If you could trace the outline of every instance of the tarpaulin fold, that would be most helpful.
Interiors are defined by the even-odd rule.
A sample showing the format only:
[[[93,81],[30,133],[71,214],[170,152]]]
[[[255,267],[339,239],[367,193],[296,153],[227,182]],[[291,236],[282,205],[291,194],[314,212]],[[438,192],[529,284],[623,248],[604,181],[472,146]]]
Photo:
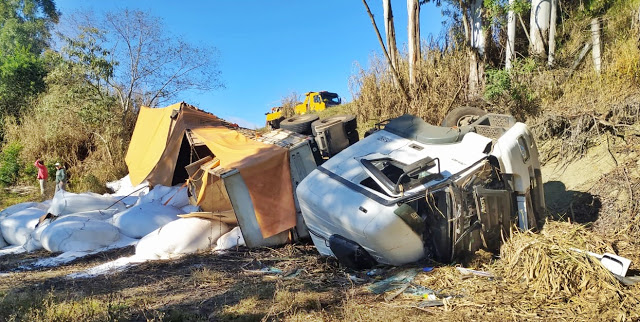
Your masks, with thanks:
[[[163,108],[155,108],[141,107],[139,115],[125,160],[129,169],[132,184],[136,185],[147,179],[151,185],[161,184],[167,186],[171,185],[185,130],[191,130],[220,160],[221,166],[227,169],[237,168],[247,186],[254,206],[257,221],[265,238],[277,234],[296,225],[296,216],[290,172],[288,149],[251,140],[234,130],[227,128],[222,120],[213,115],[199,110],[184,103],[180,103]]]

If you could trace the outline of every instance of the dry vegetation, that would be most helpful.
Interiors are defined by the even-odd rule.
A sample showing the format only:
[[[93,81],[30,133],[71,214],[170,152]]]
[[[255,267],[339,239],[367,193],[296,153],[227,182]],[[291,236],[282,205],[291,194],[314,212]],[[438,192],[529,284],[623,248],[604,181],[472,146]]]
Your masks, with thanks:
[[[543,173],[556,175],[545,183],[549,220],[539,233],[515,231],[498,254],[479,253],[464,262],[465,266],[494,273],[495,278],[463,278],[454,266],[438,266],[430,273],[419,273],[411,284],[434,290],[444,301],[444,306],[426,307],[424,297],[403,293],[389,301],[367,290],[370,284],[407,268],[388,269],[383,277],[370,278],[363,272],[347,272],[331,259],[320,257],[311,245],[288,245],[278,249],[240,250],[221,255],[197,254],[175,261],[146,263],[121,273],[88,279],[69,280],[64,275],[132,253],[132,249],[109,252],[56,268],[21,271],[19,266],[47,253],[3,256],[0,270],[8,274],[0,276],[0,320],[59,321],[149,320],[160,321],[202,320],[243,321],[266,320],[313,321],[327,320],[370,321],[409,320],[605,320],[640,321],[640,284],[626,286],[619,282],[594,259],[569,248],[615,253],[633,260],[630,275],[640,273],[640,160],[640,48],[637,42],[640,26],[632,24],[630,12],[637,12],[640,1],[614,1],[604,20],[604,72],[599,76],[592,72],[591,62],[587,59],[570,78],[569,70],[577,53],[588,38],[588,28],[583,17],[563,17],[563,28],[559,30],[558,66],[550,70],[534,60],[520,61],[512,77],[512,84],[525,86],[526,96],[515,96],[522,87],[512,87],[491,99],[467,100],[466,65],[465,52],[454,50],[443,52],[435,46],[424,47],[420,76],[410,104],[397,92],[384,63],[379,57],[373,57],[368,68],[360,70],[350,82],[356,101],[323,112],[323,116],[347,113],[357,114],[361,134],[376,122],[406,113],[416,114],[433,124],[438,124],[448,110],[461,105],[479,106],[497,112],[509,112],[528,122],[535,132],[545,165]],[[255,259],[286,272],[278,275],[255,275],[240,268]],[[95,140],[87,159],[107,153],[108,149]],[[600,156],[612,159],[612,165],[599,173]],[[291,109],[296,100],[295,94],[282,102]],[[38,122],[28,123],[26,129],[35,135]],[[408,66],[401,64],[401,79],[406,82]],[[353,280],[350,275],[364,280],[363,285]],[[18,199],[2,200],[6,206]],[[418,268],[435,264],[419,263]]]

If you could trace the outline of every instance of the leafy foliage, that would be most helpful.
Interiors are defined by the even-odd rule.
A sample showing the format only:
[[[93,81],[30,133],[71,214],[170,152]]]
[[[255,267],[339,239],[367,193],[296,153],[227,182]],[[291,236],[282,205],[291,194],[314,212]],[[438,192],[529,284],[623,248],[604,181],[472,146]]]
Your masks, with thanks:
[[[0,2],[0,53],[10,53],[19,47],[28,48],[30,52],[37,55],[41,53],[47,48],[51,29],[53,24],[58,22],[60,13],[57,10],[53,0],[4,0]]]
[[[0,115],[5,116],[9,115],[19,117],[30,101],[38,94],[45,90],[45,85],[44,78],[46,74],[45,66],[39,58],[24,47],[18,47],[12,55],[6,56],[0,56]]]
[[[486,84],[484,94],[484,98],[489,101],[507,107],[510,113],[523,120],[526,116],[538,114],[539,106],[538,98],[529,84],[530,75],[536,70],[536,63],[534,59],[514,60],[512,70],[496,69],[488,69],[486,72]]]
[[[8,186],[16,183],[17,179],[19,178],[20,170],[22,167],[19,156],[22,149],[22,146],[18,143],[14,142],[4,147],[4,148],[0,154],[0,185],[4,186]]]

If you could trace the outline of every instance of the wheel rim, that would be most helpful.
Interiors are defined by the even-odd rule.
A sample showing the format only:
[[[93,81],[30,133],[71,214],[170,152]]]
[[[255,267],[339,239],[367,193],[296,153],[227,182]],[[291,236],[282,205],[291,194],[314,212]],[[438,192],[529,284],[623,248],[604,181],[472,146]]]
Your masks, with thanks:
[[[477,115],[470,114],[468,115],[464,115],[459,118],[456,125],[459,127],[463,126],[467,126],[471,124],[479,119],[479,116]]]

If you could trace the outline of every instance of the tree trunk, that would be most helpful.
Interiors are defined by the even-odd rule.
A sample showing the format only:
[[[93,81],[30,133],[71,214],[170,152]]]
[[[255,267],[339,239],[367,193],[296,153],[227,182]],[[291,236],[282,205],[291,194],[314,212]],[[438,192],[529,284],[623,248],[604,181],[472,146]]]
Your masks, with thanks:
[[[385,24],[385,28],[386,42],[392,66],[392,67],[397,69],[398,57],[398,52],[396,42],[395,29],[394,27],[393,14],[390,0],[383,0],[384,18]]]
[[[362,0],[365,7],[370,18],[378,39],[383,51],[383,53],[386,58],[389,65],[391,69],[395,84],[400,89],[401,93],[407,102],[409,102],[410,98],[408,93],[405,89],[401,82],[396,68],[393,67],[392,63],[387,50],[386,49],[378,28],[376,24],[375,20],[366,1],[367,0]]]
[[[468,79],[469,93],[469,99],[474,99],[480,97],[482,92],[483,86],[484,64],[484,60],[475,48],[468,48],[469,66],[469,75]]]
[[[600,24],[598,18],[593,18],[591,21],[592,48],[592,55],[594,66],[596,73],[600,74],[601,70],[601,53],[600,30]]]
[[[473,0],[470,7],[471,13],[471,39],[470,43],[472,48],[476,48],[480,56],[484,56],[485,50],[486,38],[486,34],[483,28],[483,0]]]
[[[515,13],[512,9],[508,11],[507,28],[507,39],[506,52],[505,69],[510,70],[512,66],[512,60],[515,59],[515,45],[516,23],[516,18]],[[514,0],[510,0],[509,3],[512,8],[514,1]]]
[[[532,0],[530,23],[530,35],[531,39],[530,48],[531,54],[535,55],[544,56],[546,53],[546,46],[549,28],[550,16],[550,11],[551,7],[550,0]]]
[[[549,39],[548,65],[549,67],[553,66],[555,58],[555,40],[556,28],[557,12],[558,0],[551,0],[550,16]]]
[[[483,0],[473,0],[470,4],[469,12],[470,16],[469,40],[469,48],[468,52],[469,64],[469,76],[468,80],[469,90],[469,98],[474,99],[480,96],[483,89],[484,77],[484,61],[485,47],[487,35],[487,31],[483,29]]]
[[[420,24],[419,17],[419,11],[420,9],[418,0],[407,0],[408,18],[408,40],[409,62],[409,78],[410,88],[416,85],[416,67],[420,59],[420,32],[419,28]]]

